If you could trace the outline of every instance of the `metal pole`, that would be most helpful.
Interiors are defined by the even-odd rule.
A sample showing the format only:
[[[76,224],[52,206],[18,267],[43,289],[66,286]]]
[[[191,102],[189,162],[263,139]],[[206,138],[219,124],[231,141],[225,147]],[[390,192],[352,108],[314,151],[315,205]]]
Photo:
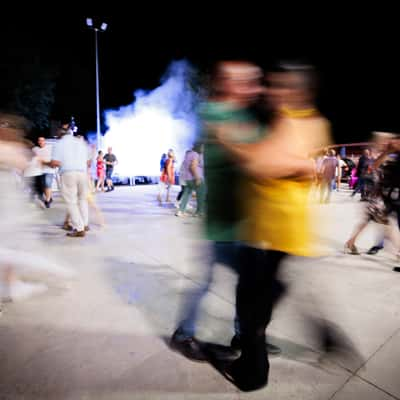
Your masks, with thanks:
[[[101,147],[101,141],[100,120],[100,108],[99,87],[99,73],[98,52],[98,29],[96,28],[94,29],[95,35],[95,44],[96,66],[96,102],[97,124],[97,149],[98,151]]]

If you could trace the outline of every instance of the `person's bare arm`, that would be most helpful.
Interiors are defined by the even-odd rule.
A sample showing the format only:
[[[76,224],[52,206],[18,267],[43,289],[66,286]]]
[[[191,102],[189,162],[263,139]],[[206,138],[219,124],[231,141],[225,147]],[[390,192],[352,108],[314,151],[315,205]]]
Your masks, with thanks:
[[[195,179],[196,183],[196,185],[200,185],[201,181],[201,179],[198,173],[199,160],[196,157],[191,163],[189,167],[190,172],[191,172]]]
[[[246,144],[248,143],[234,143],[226,139],[226,135],[224,131],[224,127],[219,127],[216,131],[216,137],[219,142],[231,155],[233,160],[237,162],[245,172],[254,177],[260,179],[283,178],[287,177],[312,179],[315,174],[315,162],[305,157],[289,151],[295,144],[290,142],[290,138],[279,132],[273,133],[268,137],[256,143]]]

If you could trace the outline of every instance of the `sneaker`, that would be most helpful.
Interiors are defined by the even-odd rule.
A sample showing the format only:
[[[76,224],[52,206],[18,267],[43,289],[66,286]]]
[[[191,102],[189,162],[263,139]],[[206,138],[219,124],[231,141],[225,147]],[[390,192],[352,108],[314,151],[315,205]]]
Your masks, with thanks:
[[[400,267],[394,267],[393,270],[395,272],[400,272]]]
[[[271,355],[278,355],[282,353],[282,351],[279,347],[272,344],[267,341],[266,342],[266,349],[268,354]],[[240,350],[241,348],[240,337],[237,335],[236,335],[232,338],[231,343],[231,347],[235,350]]]
[[[374,246],[370,248],[367,252],[368,255],[374,255],[378,253],[382,248],[383,250],[383,247],[378,246]]]
[[[46,201],[45,199],[44,204],[46,208],[50,208],[50,201]]]
[[[207,359],[201,348],[201,346],[199,342],[196,338],[192,337],[180,337],[182,334],[179,329],[175,331],[170,340],[170,347],[174,350],[180,353],[187,358],[196,361],[206,361]]]
[[[185,215],[182,211],[178,210],[175,214],[175,216],[180,217],[184,217]]]
[[[90,231],[90,227],[88,225],[84,227],[84,231],[86,232]]]
[[[66,236],[71,237],[84,237],[85,235],[85,230],[81,231],[73,230],[73,231],[66,234]]]

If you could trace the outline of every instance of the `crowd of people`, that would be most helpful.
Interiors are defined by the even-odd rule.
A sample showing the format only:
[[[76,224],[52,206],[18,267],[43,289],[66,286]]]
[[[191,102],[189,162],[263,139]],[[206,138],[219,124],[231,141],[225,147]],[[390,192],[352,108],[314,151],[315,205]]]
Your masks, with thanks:
[[[267,340],[266,333],[277,303],[287,291],[287,285],[278,277],[283,265],[289,256],[313,257],[316,253],[309,208],[310,193],[318,191],[320,203],[329,203],[332,190],[340,190],[342,174],[349,167],[333,150],[329,122],[317,108],[315,101],[318,87],[316,71],[312,66],[296,62],[280,63],[265,72],[251,61],[218,61],[212,74],[208,97],[200,104],[199,113],[202,122],[201,133],[191,148],[187,150],[178,174],[181,190],[177,199],[176,217],[186,217],[189,199],[196,198],[196,209],[193,215],[202,218],[208,251],[204,254],[203,282],[188,293],[181,306],[179,320],[170,340],[171,348],[196,361],[208,361],[220,370],[228,380],[244,391],[256,390],[268,384],[269,373],[269,354],[278,354],[281,350]],[[0,144],[1,156],[0,179],[9,179],[12,171],[22,171],[31,188],[30,193],[49,207],[52,201],[51,187],[56,167],[61,179],[61,193],[67,208],[67,215],[63,226],[69,237],[84,237],[89,230],[90,169],[94,158],[93,152],[84,140],[64,125],[60,130],[60,137],[52,150],[41,137],[29,158],[26,146],[16,133],[12,138],[9,126],[1,128]],[[364,219],[345,246],[353,254],[358,254],[355,242],[359,234],[371,220],[385,227],[386,235],[400,248],[398,228],[391,223],[393,215],[399,220],[400,192],[400,141],[395,137],[385,138],[376,144],[377,157],[373,158],[369,150],[365,150],[356,167],[357,182],[351,195],[360,193],[367,206]],[[236,312],[230,350],[222,352],[216,347],[202,343],[196,337],[200,304],[211,284],[216,263],[224,263],[237,273]],[[113,191],[112,173],[118,160],[109,147],[106,155],[98,151],[95,161],[97,181],[93,187],[100,191]],[[176,178],[174,150],[170,149],[160,160],[159,204],[171,201],[171,188]],[[317,326],[321,345],[331,342],[327,352],[339,349],[341,344],[350,342],[337,332],[327,320],[322,324],[310,319],[309,324]],[[10,266],[19,262],[10,261],[12,245],[0,261],[3,268],[3,296],[6,288],[12,298],[11,281],[17,282]],[[2,201],[2,213],[13,208],[5,197]],[[266,110],[264,119],[256,113],[257,108]],[[372,247],[379,250],[384,246],[381,240]],[[348,353],[358,353],[350,345]],[[3,234],[9,227],[2,226]]]

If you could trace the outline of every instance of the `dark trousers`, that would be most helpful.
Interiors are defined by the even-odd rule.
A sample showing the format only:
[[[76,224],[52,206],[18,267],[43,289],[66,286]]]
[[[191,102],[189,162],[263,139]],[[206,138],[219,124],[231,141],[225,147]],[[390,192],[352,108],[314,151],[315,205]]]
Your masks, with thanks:
[[[278,251],[267,251],[245,246],[239,249],[239,279],[237,290],[236,306],[241,330],[241,342],[242,352],[240,357],[231,365],[231,371],[236,380],[241,383],[243,387],[251,388],[266,384],[268,380],[269,364],[265,341],[265,331],[271,319],[274,306],[285,291],[286,287],[277,277],[281,262],[286,254]]]
[[[179,201],[180,201],[184,192],[185,186],[186,185],[181,185],[181,189],[178,195],[177,196],[176,200]]]

